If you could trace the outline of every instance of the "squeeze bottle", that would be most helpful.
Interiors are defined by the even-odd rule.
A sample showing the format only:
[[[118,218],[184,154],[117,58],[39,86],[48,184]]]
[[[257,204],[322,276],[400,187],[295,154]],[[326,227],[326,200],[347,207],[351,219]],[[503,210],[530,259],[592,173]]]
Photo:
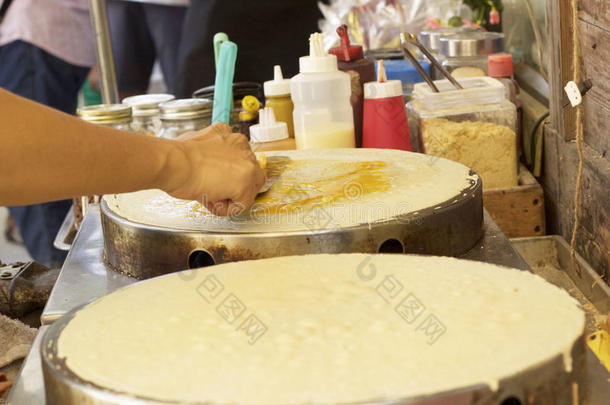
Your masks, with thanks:
[[[387,81],[383,60],[379,60],[378,69],[378,81],[364,84],[363,148],[379,148],[412,151],[411,143],[403,94],[402,84],[400,80],[393,80]]]
[[[363,83],[375,81],[375,65],[373,61],[363,57],[363,48],[359,45],[351,45],[346,24],[342,25],[337,28],[337,33],[340,38],[340,46],[329,50],[329,53],[334,54],[338,60],[338,69],[350,74],[351,84],[351,97],[350,99],[353,110],[354,123],[355,131],[356,147],[362,147],[363,98]]]
[[[294,104],[294,110],[293,114],[296,144],[297,149],[324,148],[355,148],[353,112],[350,102],[351,91],[349,75],[338,70],[336,57],[325,52],[323,46],[321,33],[314,33],[309,38],[310,54],[299,59],[300,72],[290,80],[291,97]]]
[[[264,82],[264,93],[266,100],[265,107],[269,107],[273,109],[277,121],[286,123],[287,125],[288,133],[291,138],[294,138],[294,133],[293,114],[294,106],[290,94],[290,80],[283,78],[281,67],[278,65],[274,65],[274,79]]]

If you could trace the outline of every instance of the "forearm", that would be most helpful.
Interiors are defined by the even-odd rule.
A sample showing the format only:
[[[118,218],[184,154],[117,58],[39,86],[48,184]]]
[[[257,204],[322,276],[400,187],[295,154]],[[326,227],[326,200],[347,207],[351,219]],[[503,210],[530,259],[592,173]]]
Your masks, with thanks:
[[[176,159],[180,159],[181,150],[177,142],[144,136],[86,123],[81,120],[31,102],[0,89],[0,205],[21,205],[91,194],[118,193],[143,189],[171,187],[166,182],[163,172]]]

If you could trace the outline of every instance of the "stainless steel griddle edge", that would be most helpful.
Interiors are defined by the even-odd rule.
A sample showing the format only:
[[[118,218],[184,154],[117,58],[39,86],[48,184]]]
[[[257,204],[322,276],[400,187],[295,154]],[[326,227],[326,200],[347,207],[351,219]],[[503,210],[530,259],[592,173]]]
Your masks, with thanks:
[[[72,248],[67,257],[60,274],[42,314],[41,319],[43,325],[50,324],[63,315],[76,307],[110,293],[121,287],[131,284],[139,280],[108,269],[103,260],[103,237],[99,205],[93,204],[88,210]],[[487,262],[529,271],[529,267],[515,250],[488,213],[484,210],[484,226],[483,237],[468,252],[458,257],[466,259]]]

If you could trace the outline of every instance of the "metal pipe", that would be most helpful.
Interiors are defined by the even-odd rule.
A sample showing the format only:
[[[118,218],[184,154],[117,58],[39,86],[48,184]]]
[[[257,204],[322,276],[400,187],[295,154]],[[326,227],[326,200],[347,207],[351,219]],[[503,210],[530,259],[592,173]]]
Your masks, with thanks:
[[[406,46],[405,34],[401,32],[400,36],[401,44],[401,49],[405,57],[407,57],[412,64],[430,87],[434,92],[440,92],[436,86],[433,81],[416,59],[411,53]]]
[[[416,45],[420,50],[440,72],[453,84],[456,89],[464,89],[459,83],[442,65],[429,51],[418,39],[414,34],[408,33],[402,33],[401,36],[401,41],[404,36],[405,41],[412,44]]]
[[[107,104],[119,103],[119,97],[111,42],[110,37],[108,19],[106,5],[106,0],[90,0],[90,16],[95,38],[95,45],[99,71],[102,101]]]

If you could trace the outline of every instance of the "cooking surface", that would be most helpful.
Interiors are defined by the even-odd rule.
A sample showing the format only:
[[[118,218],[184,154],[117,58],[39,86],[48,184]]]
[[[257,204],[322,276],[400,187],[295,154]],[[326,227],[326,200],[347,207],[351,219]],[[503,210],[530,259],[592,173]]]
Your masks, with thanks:
[[[467,167],[454,162],[421,154],[390,150],[371,149],[345,150],[324,150],[288,151],[267,153],[267,169],[271,175],[279,176],[269,191],[258,196],[253,207],[246,213],[229,218],[212,215],[199,202],[178,200],[157,189],[104,197],[110,209],[120,216],[136,223],[185,230],[221,232],[283,232],[337,228],[378,222],[411,213],[462,197],[462,191],[478,181],[478,176],[472,175]],[[322,217],[329,219],[324,221],[311,220]]]
[[[66,359],[66,366],[83,379],[108,388],[155,399],[182,402],[238,403],[245,404],[370,403],[385,399],[406,398],[482,383],[497,389],[499,381],[562,354],[567,371],[571,372],[571,349],[584,327],[584,315],[570,295],[531,273],[452,258],[418,256],[350,254],[285,257],[227,264],[156,278],[119,291],[79,310],[57,338],[57,357]],[[385,372],[378,373],[380,362]]]

